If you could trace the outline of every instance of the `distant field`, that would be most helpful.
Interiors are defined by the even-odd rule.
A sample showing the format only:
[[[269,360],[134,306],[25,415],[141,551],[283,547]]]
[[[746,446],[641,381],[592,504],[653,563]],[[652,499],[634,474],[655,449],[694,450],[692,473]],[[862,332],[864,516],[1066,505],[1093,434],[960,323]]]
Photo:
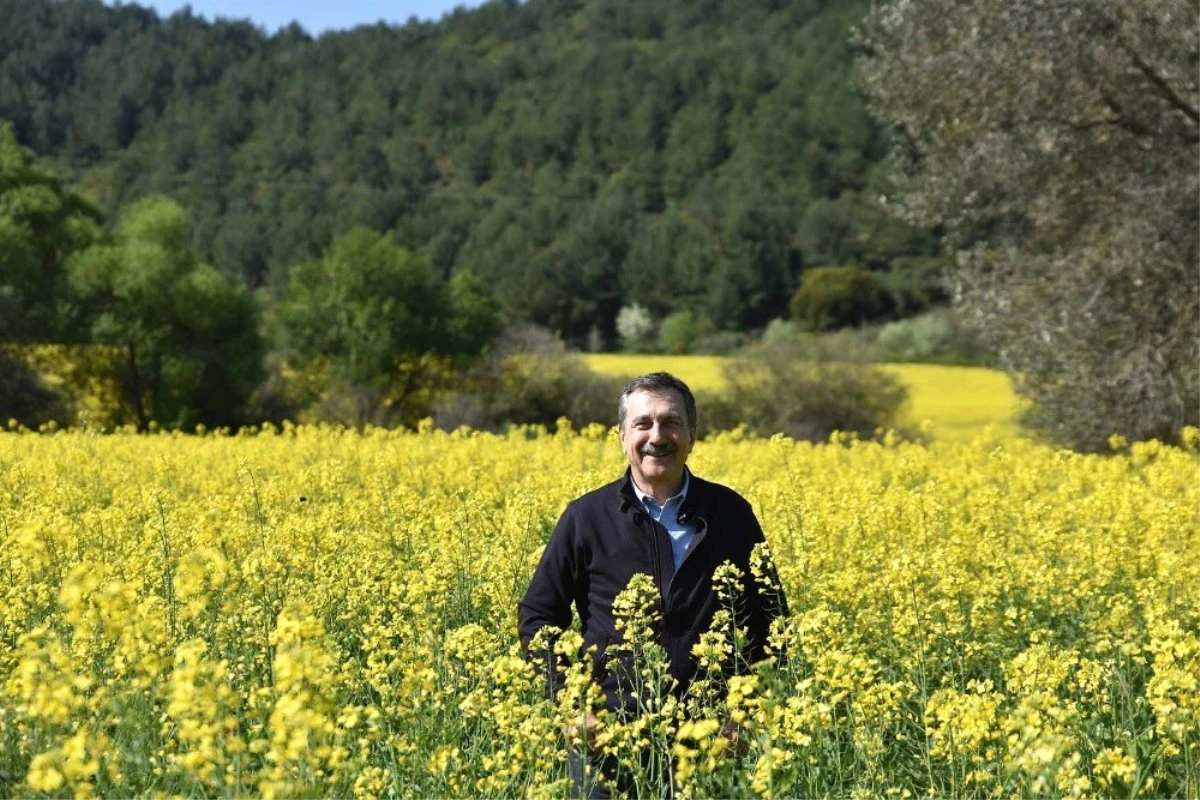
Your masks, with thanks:
[[[936,438],[954,441],[969,441],[990,425],[998,435],[1011,435],[1017,432],[1015,418],[1019,404],[1007,375],[989,368],[919,364],[884,364],[884,369],[897,375],[910,390],[910,402],[903,419],[904,423],[914,425],[926,420],[932,423],[932,433]],[[630,377],[652,371],[663,370],[676,374],[694,389],[719,389],[722,382],[721,368],[722,356],[678,356],[591,354],[586,356],[588,364],[597,372]]]

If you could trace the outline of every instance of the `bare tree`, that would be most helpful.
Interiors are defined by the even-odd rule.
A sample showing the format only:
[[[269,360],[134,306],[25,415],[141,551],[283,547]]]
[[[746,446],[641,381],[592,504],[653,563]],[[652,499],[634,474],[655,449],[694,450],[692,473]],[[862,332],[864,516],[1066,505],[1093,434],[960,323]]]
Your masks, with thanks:
[[[877,113],[897,130],[898,195],[887,204],[920,224],[943,224],[964,242],[952,280],[953,295],[1032,404],[1027,422],[1062,443],[1086,450],[1103,449],[1111,432],[1133,439],[1172,438],[1198,415],[1200,385],[1200,11],[1192,0],[896,0],[876,9],[858,34],[866,52],[860,75]]]

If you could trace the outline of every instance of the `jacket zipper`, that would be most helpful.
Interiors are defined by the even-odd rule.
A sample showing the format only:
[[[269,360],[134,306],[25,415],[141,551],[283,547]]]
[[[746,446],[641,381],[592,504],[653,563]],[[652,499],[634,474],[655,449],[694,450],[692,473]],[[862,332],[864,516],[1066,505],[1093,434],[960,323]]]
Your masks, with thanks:
[[[673,583],[675,576],[679,574],[687,560],[696,550],[707,531],[707,526],[706,521],[702,518],[696,517],[697,529],[696,533],[691,545],[681,561],[680,565],[673,574],[671,580],[668,582],[667,589],[668,596]]]
[[[662,615],[665,623],[667,611],[667,591],[669,587],[662,579],[663,571],[660,552],[660,545],[658,533],[659,524],[647,514],[645,518],[650,523],[655,574],[655,582],[659,589]]]

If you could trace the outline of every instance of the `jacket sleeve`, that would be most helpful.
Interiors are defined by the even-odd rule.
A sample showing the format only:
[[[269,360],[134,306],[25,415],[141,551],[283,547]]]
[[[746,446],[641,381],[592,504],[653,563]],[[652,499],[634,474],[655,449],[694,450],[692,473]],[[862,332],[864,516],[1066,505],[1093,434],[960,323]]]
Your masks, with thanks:
[[[534,637],[544,628],[551,627],[560,632],[567,629],[572,621],[572,606],[579,591],[581,576],[580,559],[577,552],[577,529],[572,508],[568,505],[553,531],[523,598],[518,605],[518,632],[527,658],[541,662],[546,670],[546,684],[548,695],[553,697],[561,687],[563,680],[557,669],[558,663],[552,648],[557,635],[549,639],[543,648],[534,651],[530,650]]]
[[[748,631],[750,642],[750,663],[754,663],[766,657],[765,647],[770,630],[771,623],[777,618],[788,614],[788,608],[782,585],[773,561],[768,558],[765,564],[765,582],[755,578],[750,570],[747,570],[747,595]],[[766,542],[765,537],[752,508],[746,508],[749,516],[751,539],[755,546]]]

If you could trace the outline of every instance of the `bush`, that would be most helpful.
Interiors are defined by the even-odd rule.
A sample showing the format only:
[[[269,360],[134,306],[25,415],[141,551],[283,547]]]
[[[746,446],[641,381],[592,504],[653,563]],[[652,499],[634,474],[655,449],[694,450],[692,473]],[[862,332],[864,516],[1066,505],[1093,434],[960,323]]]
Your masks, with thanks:
[[[876,359],[884,361],[980,364],[988,362],[989,358],[974,334],[959,322],[957,315],[949,311],[939,311],[889,323],[880,328],[875,341]]]
[[[464,424],[475,429],[498,431],[511,424],[542,424],[552,428],[559,417],[566,417],[578,428],[595,421],[605,425],[615,424],[617,403],[623,383],[620,379],[600,375],[592,371],[580,355],[568,351],[563,343],[546,330],[527,324],[507,330],[498,340],[491,355],[468,373],[461,388],[434,403],[433,414],[438,426],[450,431]]]
[[[792,318],[810,331],[823,331],[855,326],[884,318],[892,312],[894,307],[892,299],[875,273],[856,267],[821,267],[804,272],[800,285],[791,299],[790,308]]]
[[[942,316],[924,315],[918,317],[889,323],[880,330],[876,343],[878,357],[885,360],[904,361],[918,361],[929,360],[948,351],[954,336],[954,329],[950,322]]]
[[[721,330],[699,337],[694,348],[696,353],[708,355],[729,355],[742,347],[745,340],[744,334],[735,331]]]
[[[669,314],[662,322],[659,329],[659,347],[663,352],[674,355],[691,353],[695,352],[700,341],[706,330],[711,330],[711,322],[696,316],[691,310],[681,310]]]
[[[637,303],[621,308],[616,319],[616,328],[622,349],[631,352],[647,352],[652,349],[654,342],[654,323],[649,311]]]
[[[724,365],[724,390],[720,398],[708,398],[704,418],[706,432],[728,429],[744,423],[751,433],[765,436],[781,432],[796,439],[825,442],[833,431],[853,432],[863,437],[872,437],[877,429],[894,427],[909,394],[897,379],[867,361],[863,350],[847,344],[848,340],[789,339],[745,349]]]
[[[760,341],[764,344],[768,345],[784,341],[796,339],[800,334],[800,332],[795,324],[787,320],[780,318],[773,318],[767,325],[762,333]]]

